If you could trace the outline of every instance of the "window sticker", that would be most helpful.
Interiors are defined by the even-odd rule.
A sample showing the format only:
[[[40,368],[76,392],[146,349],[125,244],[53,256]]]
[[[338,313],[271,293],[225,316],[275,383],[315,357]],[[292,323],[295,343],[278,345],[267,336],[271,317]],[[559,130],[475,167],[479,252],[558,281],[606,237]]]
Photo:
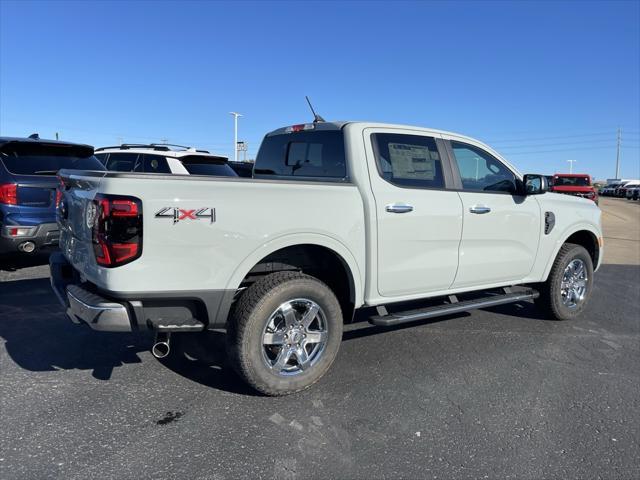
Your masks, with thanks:
[[[438,151],[430,151],[427,146],[415,145],[396,143],[388,143],[391,167],[395,178],[411,178],[429,180],[434,180],[436,173],[436,161],[440,161]]]

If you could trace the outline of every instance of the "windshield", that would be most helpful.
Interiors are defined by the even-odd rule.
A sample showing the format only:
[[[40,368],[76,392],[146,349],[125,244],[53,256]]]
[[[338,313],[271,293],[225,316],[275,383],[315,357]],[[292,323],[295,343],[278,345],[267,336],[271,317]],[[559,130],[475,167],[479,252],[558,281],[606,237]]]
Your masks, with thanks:
[[[588,177],[584,177],[580,176],[581,177],[555,177],[553,183],[554,186],[590,186],[590,182]]]
[[[105,170],[104,166],[94,157],[92,148],[73,145],[19,144],[6,146],[0,154],[0,160],[10,173],[18,175],[56,175],[59,169],[100,170]]]
[[[229,165],[225,163],[226,164],[184,164],[184,166],[190,174],[197,175],[225,176],[228,177],[236,177],[237,175],[233,169]]]

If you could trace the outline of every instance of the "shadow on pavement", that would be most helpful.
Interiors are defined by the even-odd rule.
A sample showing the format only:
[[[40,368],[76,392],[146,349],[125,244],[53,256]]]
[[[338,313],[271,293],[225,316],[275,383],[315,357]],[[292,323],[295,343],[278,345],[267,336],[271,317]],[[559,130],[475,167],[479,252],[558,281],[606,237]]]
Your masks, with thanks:
[[[48,264],[49,256],[49,252],[46,252],[33,255],[0,255],[0,271],[8,271],[12,272],[24,268],[44,265]]]
[[[49,278],[0,282],[0,337],[5,340],[4,347],[11,358],[19,367],[31,371],[41,372],[61,370],[91,370],[95,379],[110,380],[114,369],[126,364],[143,363],[138,353],[149,351],[154,337],[150,332],[120,333],[96,332],[85,326],[73,324],[66,316],[50,288]],[[175,335],[172,339],[172,353],[161,363],[171,370],[189,379],[207,386],[236,393],[253,394],[224,363],[225,351],[223,333],[207,332],[201,335]]]
[[[93,376],[98,379],[107,380],[111,377],[113,368],[129,363],[141,363],[138,353],[149,348],[149,340],[140,334],[114,334],[95,332],[86,327],[72,324],[65,316],[62,308],[51,291],[48,278],[12,281],[0,283],[0,335],[5,341],[5,347],[10,357],[22,368],[32,371],[52,371],[62,369],[92,370]]]
[[[216,331],[207,331],[197,334],[181,333],[172,335],[171,343],[172,353],[160,362],[174,372],[202,385],[233,393],[255,396],[259,394],[244,383],[240,379],[228,364],[226,358],[225,333]]]

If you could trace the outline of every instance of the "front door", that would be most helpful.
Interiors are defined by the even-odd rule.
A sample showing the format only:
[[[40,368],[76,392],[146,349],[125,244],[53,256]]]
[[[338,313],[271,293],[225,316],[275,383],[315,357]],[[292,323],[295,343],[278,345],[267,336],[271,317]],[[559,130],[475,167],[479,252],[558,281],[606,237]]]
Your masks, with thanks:
[[[368,150],[373,159],[369,164],[369,172],[375,203],[377,222],[377,262],[378,266],[377,285],[379,295],[387,297],[395,297],[429,293],[449,288],[455,277],[458,264],[458,250],[462,228],[462,203],[457,192],[445,189],[452,178],[450,165],[442,160],[443,152],[437,147],[441,141],[420,132],[411,135],[392,129],[366,129],[365,140],[372,148]]]
[[[512,281],[516,282],[526,277],[532,269],[535,260],[542,226],[540,208],[534,196],[517,195],[516,175],[508,167],[495,157],[480,147],[457,141],[451,141],[451,150],[454,158],[453,167],[458,170],[462,188],[459,194],[462,201],[464,216],[458,270],[453,287],[458,288],[470,287],[501,283]]]

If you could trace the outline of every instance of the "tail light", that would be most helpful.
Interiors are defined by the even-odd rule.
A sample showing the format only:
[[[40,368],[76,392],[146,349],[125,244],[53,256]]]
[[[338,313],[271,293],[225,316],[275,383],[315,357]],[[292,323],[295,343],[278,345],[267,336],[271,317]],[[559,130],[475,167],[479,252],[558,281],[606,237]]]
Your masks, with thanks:
[[[5,184],[0,184],[0,204],[17,205],[17,184],[13,183],[9,183]]]
[[[98,195],[87,208],[86,217],[87,226],[92,229],[92,238],[95,257],[98,264],[108,268],[120,266],[131,262],[140,257],[142,250],[142,205],[140,200],[134,197],[107,195]]]
[[[58,177],[58,186],[56,189],[56,195],[55,202],[56,208],[58,208],[62,199],[63,195],[63,192],[65,188],[65,185],[62,179],[63,178]]]

